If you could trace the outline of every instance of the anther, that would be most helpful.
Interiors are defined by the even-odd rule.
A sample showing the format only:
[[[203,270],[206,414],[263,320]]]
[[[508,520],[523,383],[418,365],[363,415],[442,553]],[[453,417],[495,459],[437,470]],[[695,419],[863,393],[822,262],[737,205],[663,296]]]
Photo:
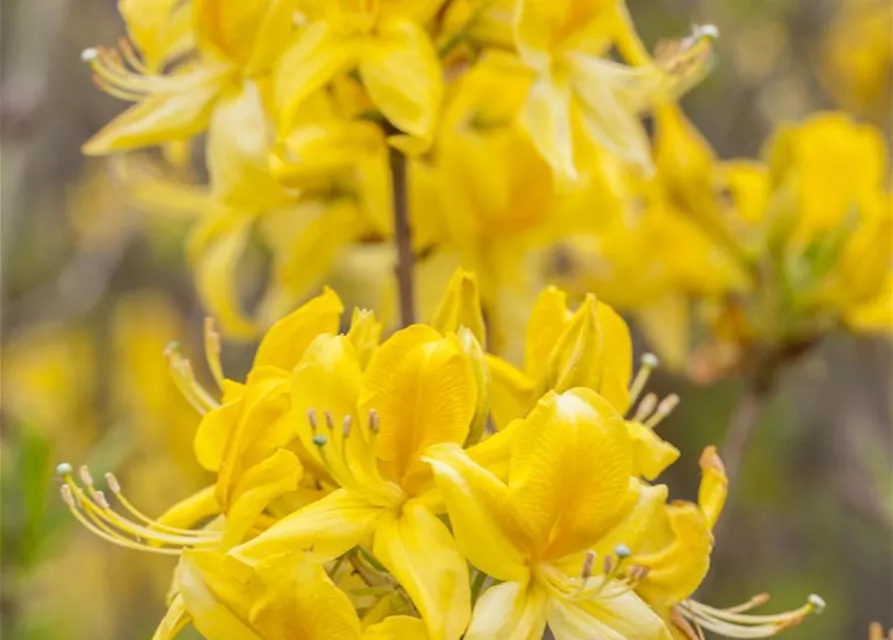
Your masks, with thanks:
[[[329,410],[324,410],[324,416],[327,428],[331,431],[334,430],[334,420],[332,415]]]
[[[369,409],[369,427],[370,431],[374,434],[378,433],[380,429],[380,420],[377,411],[373,409]]]
[[[322,434],[318,434],[313,436],[312,440],[314,445],[321,447],[327,444],[328,440],[326,436]]]
[[[92,492],[92,496],[95,501],[99,504],[99,506],[105,509],[110,509],[110,506],[104,494],[101,490],[97,490]]]
[[[312,431],[316,433],[318,426],[318,420],[316,412],[314,409],[311,408],[307,410],[307,419]]]
[[[63,500],[69,508],[75,508],[75,501],[72,492],[70,488],[66,483],[60,487],[60,493]]]
[[[680,401],[679,396],[675,394],[671,394],[662,400],[653,414],[644,424],[650,428],[654,428],[676,408]]]
[[[61,476],[65,476],[70,475],[73,471],[72,465],[66,462],[62,462],[57,465],[56,470],[57,475]]]
[[[590,550],[586,553],[583,564],[581,572],[581,576],[584,581],[590,577],[592,573],[593,566],[597,555],[595,551]]]
[[[121,487],[116,477],[112,472],[107,472],[104,477],[109,487],[113,493],[117,494],[121,492]]]
[[[351,427],[351,415],[345,415],[343,421],[343,437],[346,438],[350,435]]]
[[[648,393],[639,404],[632,419],[634,422],[642,422],[650,416],[654,411],[658,403],[657,395],[653,393]]]
[[[88,467],[86,465],[82,465],[79,469],[79,475],[83,483],[88,487],[92,488],[94,484],[93,478],[89,471]]]
[[[613,557],[609,555],[606,555],[603,560],[603,571],[606,576],[612,573],[614,566]]]

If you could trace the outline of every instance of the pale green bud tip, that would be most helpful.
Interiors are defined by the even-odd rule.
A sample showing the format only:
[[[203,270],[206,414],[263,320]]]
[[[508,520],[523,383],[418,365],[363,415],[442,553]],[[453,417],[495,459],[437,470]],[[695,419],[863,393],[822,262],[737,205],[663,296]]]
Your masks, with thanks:
[[[315,445],[320,446],[324,446],[327,442],[327,437],[322,434],[318,434],[313,436],[312,440]]]
[[[98,53],[97,49],[93,48],[87,48],[82,51],[80,57],[83,62],[90,62],[94,60],[98,57]]]
[[[642,365],[648,367],[652,368],[656,368],[659,364],[659,360],[655,354],[649,352],[642,355],[641,360]]]
[[[808,603],[813,606],[816,612],[819,613],[825,608],[826,604],[823,598],[816,594],[811,594],[808,598]]]
[[[628,546],[624,544],[620,544],[615,547],[614,552],[617,557],[623,559],[630,557],[632,553]]]
[[[61,476],[65,476],[70,475],[73,471],[72,465],[66,462],[64,462],[57,465],[56,470],[57,475]]]

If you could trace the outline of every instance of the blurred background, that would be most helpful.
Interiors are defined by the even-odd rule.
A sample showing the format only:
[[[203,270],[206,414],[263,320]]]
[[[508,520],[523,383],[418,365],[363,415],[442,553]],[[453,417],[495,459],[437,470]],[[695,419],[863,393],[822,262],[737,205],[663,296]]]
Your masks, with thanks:
[[[202,317],[182,253],[188,220],[140,213],[124,203],[104,162],[80,156],[79,145],[123,106],[94,88],[79,53],[87,46],[112,42],[124,32],[113,0],[3,0],[0,66],[2,250],[2,401],[2,590],[2,637],[26,640],[61,638],[96,640],[149,637],[161,614],[174,562],[108,546],[78,528],[59,501],[54,469],[58,461],[87,462],[98,472],[115,469],[133,501],[152,515],[211,481],[194,461],[190,444],[198,419],[170,381],[163,352],[168,341],[178,340],[187,356],[196,355]],[[841,640],[865,638],[870,620],[893,626],[893,355],[888,342],[839,336],[787,371],[748,448],[735,496],[722,520],[712,573],[698,597],[723,607],[771,590],[773,609],[797,607],[813,591],[830,603],[823,615],[784,637]],[[821,109],[838,108],[883,128],[890,140],[893,56],[893,5],[887,0],[629,0],[636,23],[647,43],[686,34],[692,22],[714,22],[721,32],[715,71],[683,101],[688,113],[723,158],[756,155],[773,125]],[[660,432],[684,453],[666,477],[678,498],[696,497],[699,454],[704,445],[720,442],[739,390],[733,382],[704,387],[667,375],[657,377],[655,391],[680,393],[684,402]],[[249,364],[252,346],[237,345],[226,348],[226,371],[237,378]]]

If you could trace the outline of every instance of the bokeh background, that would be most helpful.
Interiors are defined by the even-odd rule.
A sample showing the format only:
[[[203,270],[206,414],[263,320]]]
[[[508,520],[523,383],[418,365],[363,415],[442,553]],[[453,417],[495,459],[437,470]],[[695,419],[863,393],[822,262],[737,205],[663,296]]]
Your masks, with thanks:
[[[170,382],[162,351],[170,340],[178,339],[187,355],[194,354],[202,319],[181,247],[188,220],[142,213],[127,205],[103,161],[81,157],[78,146],[123,106],[94,88],[79,55],[84,47],[111,42],[124,32],[112,0],[3,0],[0,66],[2,261],[2,401],[2,584],[2,637],[20,640],[59,638],[94,640],[149,637],[162,612],[173,562],[111,547],[80,530],[63,509],[53,471],[58,461],[89,462],[96,471],[116,470],[133,501],[153,515],[210,481],[193,460],[190,444],[198,419]],[[712,573],[698,596],[720,606],[771,590],[773,608],[797,607],[809,592],[821,593],[830,605],[822,616],[785,637],[836,640],[864,639],[871,619],[893,627],[893,352],[888,341],[843,337],[826,341],[813,355],[785,371],[777,393],[756,430],[721,528]],[[893,110],[893,4],[888,0],[629,0],[634,19],[648,44],[685,34],[693,22],[714,22],[721,32],[714,72],[683,104],[722,157],[755,156],[773,125],[822,109],[839,108],[883,128],[889,143]],[[684,453],[667,477],[679,497],[694,497],[698,479],[697,456],[704,445],[720,441],[739,390],[733,382],[704,387],[664,373],[656,378],[657,391],[680,393],[684,403],[660,431]],[[252,346],[227,345],[225,365],[232,377],[246,370]]]

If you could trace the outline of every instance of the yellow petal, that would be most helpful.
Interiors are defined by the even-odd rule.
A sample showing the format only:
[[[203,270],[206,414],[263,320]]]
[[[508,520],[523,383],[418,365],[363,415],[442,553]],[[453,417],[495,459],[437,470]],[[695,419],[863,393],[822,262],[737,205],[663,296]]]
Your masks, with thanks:
[[[126,24],[129,37],[138,47],[143,60],[149,69],[158,70],[164,63],[185,52],[193,42],[190,7],[178,4],[177,0],[119,0],[118,9]]]
[[[346,454],[350,464],[354,466],[352,472],[361,485],[378,481],[377,477],[370,477],[365,444],[369,436],[366,416],[358,416],[356,410],[362,382],[362,373],[358,359],[352,344],[346,336],[323,335],[317,337],[306,350],[292,377],[292,413],[296,422],[296,431],[303,445],[303,450],[316,463],[319,477],[325,477],[324,465],[318,448],[312,441],[316,434],[311,424],[310,412],[313,412],[320,425],[324,424],[330,415],[333,423],[337,428],[326,433],[332,447],[328,450],[340,451],[346,442]],[[346,417],[351,421],[351,435],[345,439],[342,426]]]
[[[653,604],[677,604],[692,594],[700,584],[709,569],[712,538],[706,517],[696,505],[689,503],[678,503],[667,506],[667,516],[674,536],[671,544],[653,553],[633,556],[635,562],[649,567],[649,572],[636,591]]]
[[[426,32],[416,23],[399,20],[388,20],[380,23],[376,33],[365,40],[359,63],[359,70],[364,84],[372,100],[386,118],[400,130],[427,141],[431,139],[443,91],[442,71],[436,52]]]
[[[273,499],[285,493],[296,490],[302,474],[302,468],[296,454],[284,449],[278,449],[269,457],[248,469],[240,476],[233,487],[226,519],[226,529],[221,545],[224,550],[228,549],[241,542],[253,526],[260,515]]]
[[[223,387],[223,401],[220,407],[213,409],[203,416],[196,431],[194,442],[194,449],[197,461],[204,468],[210,471],[218,471],[223,458],[227,441],[235,427],[243,411],[244,397],[244,385],[228,380],[224,380]]]
[[[464,640],[538,640],[543,637],[546,623],[545,614],[547,598],[545,593],[531,583],[509,581],[489,588],[484,592],[475,605],[471,623]]]
[[[638,104],[647,100],[644,96],[653,91],[654,74],[642,68],[631,68],[609,60],[582,55],[573,57],[574,89],[584,129],[590,138],[607,151],[640,166],[649,171],[653,170],[650,144],[646,133],[640,121]]]
[[[247,470],[265,459],[277,449],[288,445],[296,435],[289,411],[289,396],[290,380],[288,374],[272,367],[260,367],[252,370],[245,385],[245,396],[241,412],[226,445],[219,470],[216,491],[217,500],[225,511],[230,508],[236,485]]]
[[[86,155],[102,155],[118,151],[156,145],[168,141],[192,137],[206,129],[210,120],[214,105],[222,89],[222,82],[218,81],[199,83],[187,92],[154,95],[129,108],[106,125],[83,145],[82,150]]]
[[[293,307],[296,301],[305,299],[310,291],[318,289],[325,280],[330,277],[340,252],[369,231],[369,226],[356,202],[343,201],[332,203],[302,203],[296,207],[290,207],[262,220],[262,228],[268,244],[274,253],[271,293],[261,302],[259,313],[262,319],[276,319]],[[297,215],[305,219],[299,228],[295,229],[294,219]]]
[[[631,483],[634,494],[634,504],[624,513],[622,518],[607,532],[600,539],[592,548],[601,557],[612,554],[618,545],[623,544],[635,552],[650,541],[649,534],[652,538],[665,509],[668,490],[666,485],[649,485],[634,479]],[[579,567],[581,563],[577,562],[574,567]]]
[[[251,607],[249,616],[252,625],[267,640],[360,640],[360,622],[348,595],[337,588],[327,576],[324,567],[299,554],[288,557],[271,559],[256,566],[252,589],[255,600]]]
[[[334,492],[286,517],[254,539],[231,550],[230,554],[249,562],[296,550],[310,552],[321,562],[340,556],[357,544],[366,540],[375,528],[383,513],[381,508],[372,504],[363,496],[341,489]]]
[[[220,514],[220,508],[215,496],[215,487],[212,485],[201,490],[167,509],[163,515],[156,520],[159,524],[174,528],[189,529],[207,518]]]
[[[470,594],[467,563],[460,553],[447,527],[427,509],[410,501],[404,507],[401,516],[386,518],[377,525],[373,547],[374,554],[402,585],[425,621],[432,640],[458,640],[467,626],[470,615]]]
[[[567,298],[566,293],[551,285],[540,293],[531,313],[525,338],[525,352],[524,357],[526,372],[532,379],[539,379],[545,372],[549,356],[571,315],[567,307]]]
[[[246,339],[254,336],[257,330],[255,325],[242,309],[236,288],[238,281],[237,275],[240,262],[250,236],[251,221],[247,219],[234,219],[227,230],[208,241],[202,242],[195,261],[196,288],[203,305],[218,321],[223,332],[232,337]],[[192,234],[200,234],[202,229],[198,227]]]
[[[487,423],[490,417],[490,396],[489,391],[491,387],[490,376],[490,370],[486,363],[484,350],[469,328],[462,326],[457,333],[457,338],[468,357],[474,381],[476,392],[476,404],[466,440],[466,445],[469,446],[478,442],[484,434]]]
[[[476,389],[468,358],[455,337],[442,338],[438,331],[423,325],[415,325],[397,332],[382,345],[373,357],[365,373],[365,389],[360,401],[360,414],[375,410],[380,417],[381,429],[378,439],[378,457],[388,465],[390,478],[401,483],[410,493],[421,489],[426,478],[430,477],[430,470],[419,459],[419,454],[431,445],[443,442],[463,443],[467,437],[476,402]]]
[[[354,346],[361,368],[365,369],[374,353],[379,346],[382,329],[381,323],[376,320],[374,311],[355,308],[353,314],[351,324],[347,337]]]
[[[524,529],[524,514],[517,511],[510,499],[508,487],[489,471],[473,461],[456,444],[443,444],[428,448],[424,459],[431,464],[438,487],[441,491],[459,548],[472,564],[487,574],[500,580],[527,581],[529,574],[527,563],[531,537]]]
[[[261,342],[254,360],[254,367],[270,365],[290,370],[297,364],[306,348],[319,334],[328,333],[335,334],[338,330],[343,306],[337,295],[330,289],[325,287],[322,294],[312,299],[271,327]]]
[[[622,415],[629,409],[629,387],[632,374],[633,356],[632,343],[627,323],[608,305],[598,301],[596,311],[603,338],[603,373],[600,387],[596,390]]]
[[[191,617],[185,608],[183,597],[179,593],[171,600],[166,613],[152,637],[152,640],[174,640],[180,632],[190,621]]]
[[[574,153],[570,123],[571,99],[570,89],[567,85],[541,78],[533,82],[521,113],[521,124],[529,134],[534,144],[540,153],[550,165],[558,176],[568,179],[576,179],[578,173],[574,161]]]
[[[456,270],[450,280],[429,324],[443,334],[458,332],[460,327],[467,327],[482,346],[486,346],[486,331],[481,308],[476,276],[472,273],[461,269]]]
[[[219,99],[210,121],[207,136],[206,161],[213,193],[221,200],[233,206],[242,206],[247,209],[261,209],[281,206],[289,198],[279,186],[270,171],[268,157],[268,123],[257,86],[251,82],[245,82],[233,90],[225,93]]]
[[[604,366],[603,355],[603,334],[598,320],[595,296],[588,293],[584,301],[568,322],[549,355],[548,367],[542,381],[543,391],[552,390],[561,393],[575,387],[585,387],[595,390],[600,389]]]
[[[492,386],[490,390],[491,412],[496,429],[501,430],[514,419],[524,417],[533,403],[534,383],[528,376],[507,362],[495,356],[487,354],[486,360],[490,370]]]
[[[520,423],[514,436],[509,484],[513,500],[536,535],[542,557],[558,558],[591,546],[611,523],[626,496],[632,469],[631,445],[626,425],[606,401],[590,390],[579,389],[559,395],[552,393],[543,398],[529,415]]]
[[[648,480],[653,480],[678,459],[680,453],[676,447],[660,438],[652,429],[638,422],[627,421],[627,425],[632,442],[633,470],[634,475],[643,477]]]
[[[690,313],[688,301],[682,295],[667,295],[638,310],[636,314],[636,319],[650,344],[660,357],[663,363],[671,369],[678,370],[685,366],[689,351],[690,331]]]
[[[194,627],[208,640],[263,640],[250,627],[247,620],[247,607],[250,600],[250,569],[236,560],[218,552],[206,551],[185,551],[181,558],[178,570],[180,591],[186,609],[192,617]]]
[[[702,474],[698,497],[698,506],[706,517],[710,530],[714,527],[721,514],[728,492],[728,481],[722,461],[712,445],[704,449],[700,459]]]
[[[548,603],[547,616],[549,627],[557,638],[564,640],[588,640],[595,638],[606,640],[672,640],[669,630],[661,619],[638,595],[630,591],[601,599],[581,600],[577,602],[564,601],[557,598],[550,599]]]
[[[330,81],[335,75],[349,66],[355,54],[355,44],[352,40],[338,37],[326,22],[315,22],[299,32],[293,43],[283,52],[273,73],[274,91],[280,129],[284,131],[290,130],[297,114],[304,101]]]
[[[428,640],[429,636],[425,623],[421,619],[408,616],[391,616],[382,621],[367,628],[363,633],[362,640]]]

